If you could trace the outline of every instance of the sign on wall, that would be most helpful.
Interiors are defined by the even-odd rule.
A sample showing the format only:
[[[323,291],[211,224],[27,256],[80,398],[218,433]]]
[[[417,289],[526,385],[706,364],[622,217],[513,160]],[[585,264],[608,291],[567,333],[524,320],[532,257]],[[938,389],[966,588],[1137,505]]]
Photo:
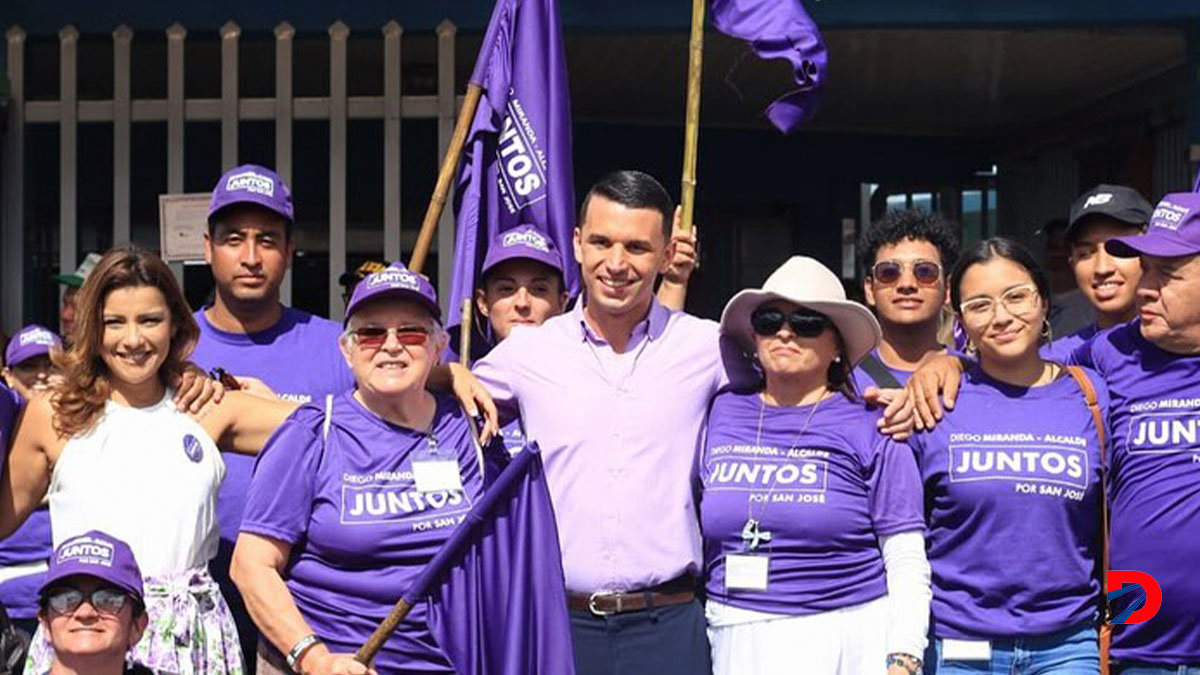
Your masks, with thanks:
[[[203,237],[207,227],[207,213],[211,196],[208,192],[194,194],[159,194],[160,226],[160,255],[166,262],[202,261],[204,257],[204,242]]]

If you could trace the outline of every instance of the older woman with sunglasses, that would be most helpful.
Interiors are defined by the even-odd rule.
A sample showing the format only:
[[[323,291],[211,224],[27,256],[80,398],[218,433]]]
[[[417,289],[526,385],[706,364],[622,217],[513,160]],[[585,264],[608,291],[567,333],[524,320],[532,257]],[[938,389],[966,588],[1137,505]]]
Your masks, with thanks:
[[[231,573],[261,634],[258,673],[374,673],[352,659],[352,655],[388,613],[404,589],[448,537],[483,489],[482,459],[466,417],[454,397],[427,392],[426,383],[447,342],[433,288],[425,278],[396,263],[361,280],[351,297],[340,347],[356,378],[356,389],[298,409],[267,444],[256,465]],[[374,659],[379,672],[454,673],[429,631],[423,605],[417,606]]]
[[[912,451],[875,431],[880,414],[857,399],[848,373],[878,343],[881,329],[867,308],[846,300],[840,280],[814,259],[795,256],[772,274],[762,289],[740,291],[725,308],[720,329],[741,343],[762,368],[766,383],[760,391],[724,391],[713,400],[703,447],[701,521],[704,537],[709,629],[715,674],[763,675],[789,673],[910,675],[920,670],[928,616],[929,574],[924,554],[921,488]]]
[[[1101,599],[1098,568],[1100,556],[1103,464],[1099,429],[1081,391],[1085,377],[1096,383],[1100,410],[1106,405],[1106,393],[1099,377],[1081,370],[1069,376],[1062,366],[1039,357],[1039,347],[1048,333],[1049,281],[1027,249],[1012,240],[997,238],[980,242],[966,252],[951,272],[951,300],[978,360],[967,367],[955,407],[933,430],[910,438],[924,479],[933,592],[932,611],[934,639],[926,658],[926,672],[944,675],[1023,672],[1077,674],[1099,672],[1097,617]]]

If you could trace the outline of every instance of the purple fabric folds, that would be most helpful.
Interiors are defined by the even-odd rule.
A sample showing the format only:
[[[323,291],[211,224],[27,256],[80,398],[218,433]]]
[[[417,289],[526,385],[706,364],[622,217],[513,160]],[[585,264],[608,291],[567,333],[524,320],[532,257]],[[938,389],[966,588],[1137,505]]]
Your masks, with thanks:
[[[790,63],[798,88],[786,94],[768,106],[766,114],[772,123],[784,133],[791,133],[813,116],[822,99],[827,75],[828,53],[818,28],[797,0],[712,0],[712,23],[717,29],[731,37],[746,40],[760,59],[785,59]]]
[[[575,221],[570,94],[556,0],[497,0],[470,82],[484,89],[468,135],[456,184],[455,207],[457,234],[447,327],[456,334],[461,303],[473,294],[487,246],[499,233],[530,224],[552,239],[562,260],[566,288],[573,297],[579,291],[579,272],[571,253]],[[457,351],[458,339],[451,339],[451,349]]]
[[[466,516],[463,522],[402,596],[412,604],[427,593],[429,629],[460,675],[572,675],[575,671],[560,552],[554,515],[544,476],[540,452],[533,443],[517,454]]]

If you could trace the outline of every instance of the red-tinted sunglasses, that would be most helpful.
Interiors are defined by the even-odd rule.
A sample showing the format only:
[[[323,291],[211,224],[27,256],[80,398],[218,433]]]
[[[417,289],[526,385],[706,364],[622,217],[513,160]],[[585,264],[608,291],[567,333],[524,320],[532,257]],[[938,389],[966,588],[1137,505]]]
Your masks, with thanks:
[[[367,326],[354,329],[351,333],[360,347],[379,349],[387,342],[389,334],[394,332],[399,343],[406,346],[419,346],[424,344],[429,340],[430,332],[427,328],[420,326],[410,326],[386,328],[375,326]]]
[[[942,267],[937,263],[932,261],[920,260],[909,263],[904,263],[894,260],[885,260],[877,263],[873,266],[871,275],[876,282],[885,285],[896,284],[900,279],[905,266],[911,266],[913,277],[919,284],[929,286],[935,285],[942,279]]]

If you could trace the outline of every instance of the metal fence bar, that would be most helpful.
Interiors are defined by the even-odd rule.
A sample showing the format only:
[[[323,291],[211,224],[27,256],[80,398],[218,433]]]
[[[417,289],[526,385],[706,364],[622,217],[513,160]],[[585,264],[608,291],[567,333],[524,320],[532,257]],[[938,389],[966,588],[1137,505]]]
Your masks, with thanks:
[[[441,21],[436,30],[437,37],[438,125],[438,159],[445,156],[454,128],[456,115],[455,76],[455,39],[457,28],[449,19]],[[438,294],[442,301],[444,313],[456,310],[445,305],[451,293],[455,239],[454,214],[452,208],[445,208],[441,214],[437,231]]]
[[[438,94],[405,97],[401,89],[403,27],[393,20],[383,26],[385,88],[382,96],[348,96],[346,80],[348,28],[341,20],[329,27],[331,70],[329,97],[294,97],[293,79],[294,28],[285,21],[276,26],[276,89],[274,97],[240,98],[238,73],[240,28],[233,20],[221,26],[221,98],[187,98],[184,65],[187,29],[177,22],[167,28],[167,95],[165,99],[133,99],[131,86],[133,29],[123,24],[113,30],[113,99],[78,101],[78,30],[68,25],[60,31],[60,100],[24,101],[24,30],[14,26],[6,32],[8,77],[11,90],[8,129],[4,137],[3,229],[0,279],[6,289],[24,289],[24,137],[29,124],[56,124],[60,126],[60,269],[72,270],[78,261],[78,124],[111,122],[113,131],[113,242],[121,245],[131,240],[132,126],[135,122],[167,122],[167,192],[180,194],[185,188],[185,130],[187,121],[221,122],[222,166],[227,169],[239,162],[238,132],[242,120],[273,120],[275,124],[275,168],[288,183],[292,180],[294,119],[328,120],[330,132],[329,313],[335,318],[343,312],[338,276],[345,270],[347,242],[346,202],[347,120],[380,118],[384,124],[384,259],[400,259],[402,251],[401,138],[402,119],[437,119],[439,153],[446,152],[460,98],[455,94],[454,69],[455,24],[447,20],[438,26]],[[444,212],[436,247],[445,252],[436,281],[443,295],[449,291],[454,243],[453,214]],[[0,325],[12,330],[22,322],[22,291],[5,293]],[[289,270],[281,290],[281,300],[291,304],[292,278]],[[171,263],[174,272],[182,282],[183,264]]]
[[[177,22],[166,29],[168,42],[167,123],[168,146],[167,169],[167,193],[182,193],[184,189],[184,129],[186,102],[184,98],[184,49],[187,30]],[[183,281],[183,263],[170,263],[171,268],[181,285]]]
[[[59,31],[60,49],[60,142],[59,146],[60,172],[60,213],[59,268],[61,273],[68,273],[74,270],[78,262],[77,243],[77,156],[78,149],[77,88],[77,53],[79,33],[75,26],[68,25]]]
[[[275,27],[276,46],[274,115],[275,125],[275,169],[279,176],[291,186],[292,180],[292,111],[293,91],[292,72],[292,50],[295,31],[291,24],[285,21]],[[292,270],[290,264],[284,276],[280,291],[281,302],[286,305],[290,305],[292,301]],[[297,235],[293,230],[293,239]]]
[[[329,294],[328,309],[330,318],[336,320],[343,315],[343,301],[338,277],[344,272],[346,263],[346,166],[347,96],[346,72],[347,54],[347,42],[350,32],[349,27],[340,20],[329,27],[330,50],[329,138],[330,142],[329,193],[329,239],[328,288]]]
[[[131,85],[131,44],[134,34],[128,26],[120,25],[112,32],[114,51],[114,86],[112,111],[113,117],[113,241],[115,245],[127,244],[131,239],[130,211],[131,207],[131,133],[132,108]]]
[[[25,126],[24,77],[24,48],[26,32],[17,25],[6,30],[6,59],[10,101],[8,112],[8,130],[3,136],[3,173],[5,189],[2,198],[3,217],[2,224],[2,269],[0,275],[4,290],[4,300],[0,305],[0,325],[10,334],[16,331],[23,322],[24,276],[24,148]]]
[[[234,21],[228,21],[220,28],[221,44],[221,121],[222,171],[230,169],[238,164],[238,42],[241,28]]]
[[[407,95],[400,98],[401,118],[406,119],[434,119],[438,117],[438,97],[434,95]],[[383,119],[385,115],[385,96],[348,96],[347,101],[347,119]],[[272,97],[240,98],[238,105],[238,116],[241,121],[267,121],[275,119],[276,98]],[[218,98],[194,98],[185,100],[185,120],[215,122],[222,121],[222,101]],[[329,101],[328,97],[293,97],[292,102],[293,119],[322,120],[329,119]],[[132,122],[159,122],[168,120],[166,99],[132,99]],[[25,122],[29,124],[58,123],[60,119],[60,105],[58,101],[29,101],[24,104]],[[78,118],[79,122],[110,122],[114,121],[112,100],[86,100],[77,102]],[[456,107],[463,97],[459,95],[456,99]]]
[[[384,236],[383,259],[389,261],[402,259],[401,228],[401,44],[403,28],[395,21],[390,21],[383,27],[384,41],[384,218],[383,226]]]

